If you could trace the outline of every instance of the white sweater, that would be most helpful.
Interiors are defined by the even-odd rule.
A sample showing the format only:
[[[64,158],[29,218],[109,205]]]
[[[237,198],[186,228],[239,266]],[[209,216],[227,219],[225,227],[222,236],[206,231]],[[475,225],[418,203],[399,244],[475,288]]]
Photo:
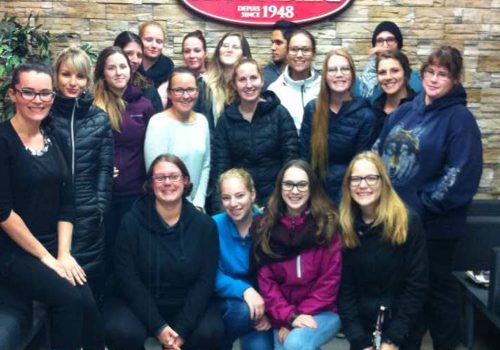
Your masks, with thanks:
[[[202,114],[197,113],[194,122],[180,122],[168,116],[162,112],[153,116],[149,121],[146,133],[144,149],[146,170],[157,156],[164,153],[169,153],[177,156],[182,159],[188,169],[193,187],[191,194],[188,198],[195,206],[204,207],[208,181],[210,170],[210,139],[208,122]]]
[[[304,108],[308,102],[318,97],[320,88],[321,76],[315,69],[311,68],[311,73],[310,77],[304,80],[293,80],[289,74],[289,67],[287,66],[283,73],[267,88],[276,94],[280,100],[282,105],[288,110],[294,121],[297,131],[300,131],[303,118]]]

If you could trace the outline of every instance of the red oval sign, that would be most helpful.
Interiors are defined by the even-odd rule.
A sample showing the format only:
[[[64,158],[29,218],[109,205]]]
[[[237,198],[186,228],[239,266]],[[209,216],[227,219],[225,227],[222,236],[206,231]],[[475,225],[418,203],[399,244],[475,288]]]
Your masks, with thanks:
[[[346,8],[353,0],[245,0],[179,0],[193,10],[201,14],[224,22],[257,26],[268,26],[272,25],[279,20],[287,20],[299,23],[305,23],[313,21],[329,16]]]

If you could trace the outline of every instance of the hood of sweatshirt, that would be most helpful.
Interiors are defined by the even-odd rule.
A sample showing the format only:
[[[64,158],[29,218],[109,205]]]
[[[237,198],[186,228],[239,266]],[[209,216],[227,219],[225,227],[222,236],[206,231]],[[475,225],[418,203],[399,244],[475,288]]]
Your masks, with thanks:
[[[307,88],[313,85],[316,81],[316,80],[321,79],[319,72],[312,67],[311,68],[309,77],[303,80],[295,80],[291,78],[290,73],[289,66],[287,66],[284,71],[283,75],[284,81],[287,85],[296,86],[303,86]]]
[[[456,84],[446,95],[439,98],[435,100],[429,105],[425,105],[425,91],[419,94],[415,99],[415,103],[419,110],[421,109],[424,110],[424,109],[428,111],[444,109],[454,105],[467,105],[467,95],[465,90],[462,84]]]
[[[123,99],[128,103],[132,103],[135,102],[140,99],[143,95],[142,89],[134,85],[130,82],[129,83],[123,95]]]

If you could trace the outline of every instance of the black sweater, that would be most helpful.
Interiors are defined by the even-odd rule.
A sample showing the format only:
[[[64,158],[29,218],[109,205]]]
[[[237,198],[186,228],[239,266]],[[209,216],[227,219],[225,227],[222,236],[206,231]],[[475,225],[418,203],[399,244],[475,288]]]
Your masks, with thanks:
[[[145,195],[139,199],[125,216],[118,234],[115,250],[115,272],[122,293],[135,314],[147,328],[150,333],[154,335],[167,323],[186,341],[203,314],[213,293],[218,260],[219,243],[216,225],[210,217],[200,212],[188,200],[183,200],[181,216],[177,224],[170,227],[162,220],[156,210],[153,196]]]
[[[359,219],[356,223],[356,227],[360,244],[357,248],[343,250],[343,268],[339,302],[339,312],[345,334],[351,344],[351,350],[358,350],[371,346],[371,339],[380,305],[384,305],[389,308],[390,317],[386,316],[382,337],[391,341],[399,346],[405,343],[413,325],[423,305],[428,284],[428,270],[425,237],[419,217],[415,214],[410,213],[408,234],[406,242],[402,245],[394,245],[381,239],[381,227],[371,227],[365,224]]]
[[[26,150],[24,145],[14,129],[10,121],[0,124],[0,222],[6,221],[12,211],[19,215],[33,235],[53,254],[57,254],[57,221],[64,221],[73,222],[72,187],[68,171],[62,154],[57,145],[52,138],[46,153],[41,156],[34,156]],[[20,247],[0,228],[0,255]]]

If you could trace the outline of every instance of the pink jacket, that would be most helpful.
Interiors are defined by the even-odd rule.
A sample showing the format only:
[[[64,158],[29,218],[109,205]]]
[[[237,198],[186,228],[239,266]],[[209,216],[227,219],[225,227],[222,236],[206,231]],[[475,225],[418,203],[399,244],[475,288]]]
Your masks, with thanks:
[[[260,291],[265,301],[266,311],[270,317],[273,328],[290,327],[290,318],[295,314],[306,314],[313,315],[323,311],[330,311],[337,312],[337,297],[340,284],[342,265],[340,234],[335,234],[332,243],[329,247],[317,247],[304,250],[297,256],[287,260],[271,263],[260,268],[258,272],[258,282]],[[296,224],[289,217],[283,217],[280,223],[289,229],[293,235],[292,227]],[[303,225],[299,225],[294,230],[300,230]]]

